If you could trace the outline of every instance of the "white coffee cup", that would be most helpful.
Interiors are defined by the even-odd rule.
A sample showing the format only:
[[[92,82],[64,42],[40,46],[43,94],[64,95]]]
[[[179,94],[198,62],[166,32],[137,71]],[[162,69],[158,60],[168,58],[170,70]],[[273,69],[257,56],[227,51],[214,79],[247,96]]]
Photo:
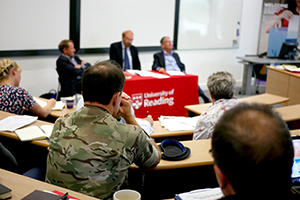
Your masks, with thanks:
[[[67,97],[65,98],[67,106],[68,109],[72,109],[74,104],[74,97]]]
[[[114,193],[113,198],[113,200],[140,200],[141,198],[141,197],[140,193],[134,190],[124,189],[125,190],[120,190]]]

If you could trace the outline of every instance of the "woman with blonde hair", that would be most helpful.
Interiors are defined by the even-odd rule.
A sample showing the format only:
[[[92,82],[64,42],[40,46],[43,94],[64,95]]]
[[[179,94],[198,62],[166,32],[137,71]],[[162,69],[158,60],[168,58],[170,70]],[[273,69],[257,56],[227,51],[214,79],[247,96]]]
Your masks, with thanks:
[[[25,89],[19,86],[21,78],[21,67],[14,61],[10,59],[2,59],[0,62],[0,110],[12,113],[21,115],[23,111],[23,107],[27,109],[31,112],[43,118],[47,117],[56,103],[55,99],[50,99],[45,107],[41,107],[33,98],[31,94]]]

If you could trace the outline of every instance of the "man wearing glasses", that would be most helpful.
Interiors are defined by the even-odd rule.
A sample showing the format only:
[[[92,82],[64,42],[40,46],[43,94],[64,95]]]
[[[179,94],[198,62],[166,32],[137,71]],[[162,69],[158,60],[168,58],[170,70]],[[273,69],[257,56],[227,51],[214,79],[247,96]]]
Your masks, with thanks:
[[[133,40],[133,32],[129,30],[122,32],[122,41],[110,44],[110,60],[114,60],[123,67],[123,71],[130,70],[130,69],[141,70],[140,60],[139,59],[138,55],[138,51],[136,47],[132,45],[131,44]]]
[[[164,73],[167,71],[181,71],[185,73],[185,65],[181,62],[178,54],[172,51],[173,47],[173,43],[169,37],[164,36],[160,41],[162,49],[162,51],[154,54],[154,59],[152,67],[152,70],[158,71],[159,72]],[[204,103],[208,103],[212,101],[204,94],[204,93],[200,87],[199,85],[198,87],[198,93],[204,101]]]

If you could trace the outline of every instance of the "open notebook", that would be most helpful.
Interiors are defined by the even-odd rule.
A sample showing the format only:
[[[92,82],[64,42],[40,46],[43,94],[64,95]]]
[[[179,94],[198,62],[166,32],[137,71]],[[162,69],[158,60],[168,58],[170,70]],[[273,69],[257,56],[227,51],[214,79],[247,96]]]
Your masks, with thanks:
[[[66,104],[61,101],[57,101],[55,107],[52,108],[52,110],[62,110],[64,107],[65,105]],[[38,98],[34,97],[33,97],[36,102],[42,107],[45,107],[47,104],[47,102]]]
[[[29,141],[43,139],[47,139],[51,136],[53,128],[53,125],[44,125],[40,126],[31,126],[24,128],[16,130],[15,132],[21,141]]]

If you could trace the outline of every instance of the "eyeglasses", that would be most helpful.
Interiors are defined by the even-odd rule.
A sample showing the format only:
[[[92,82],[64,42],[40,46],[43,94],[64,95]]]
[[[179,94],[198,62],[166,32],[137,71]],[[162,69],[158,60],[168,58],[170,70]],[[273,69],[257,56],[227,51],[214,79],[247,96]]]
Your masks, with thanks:
[[[125,40],[129,42],[132,42],[133,40],[134,39],[130,39],[125,37]]]
[[[173,41],[169,40],[171,41],[166,41],[163,43],[169,43],[173,44]]]

